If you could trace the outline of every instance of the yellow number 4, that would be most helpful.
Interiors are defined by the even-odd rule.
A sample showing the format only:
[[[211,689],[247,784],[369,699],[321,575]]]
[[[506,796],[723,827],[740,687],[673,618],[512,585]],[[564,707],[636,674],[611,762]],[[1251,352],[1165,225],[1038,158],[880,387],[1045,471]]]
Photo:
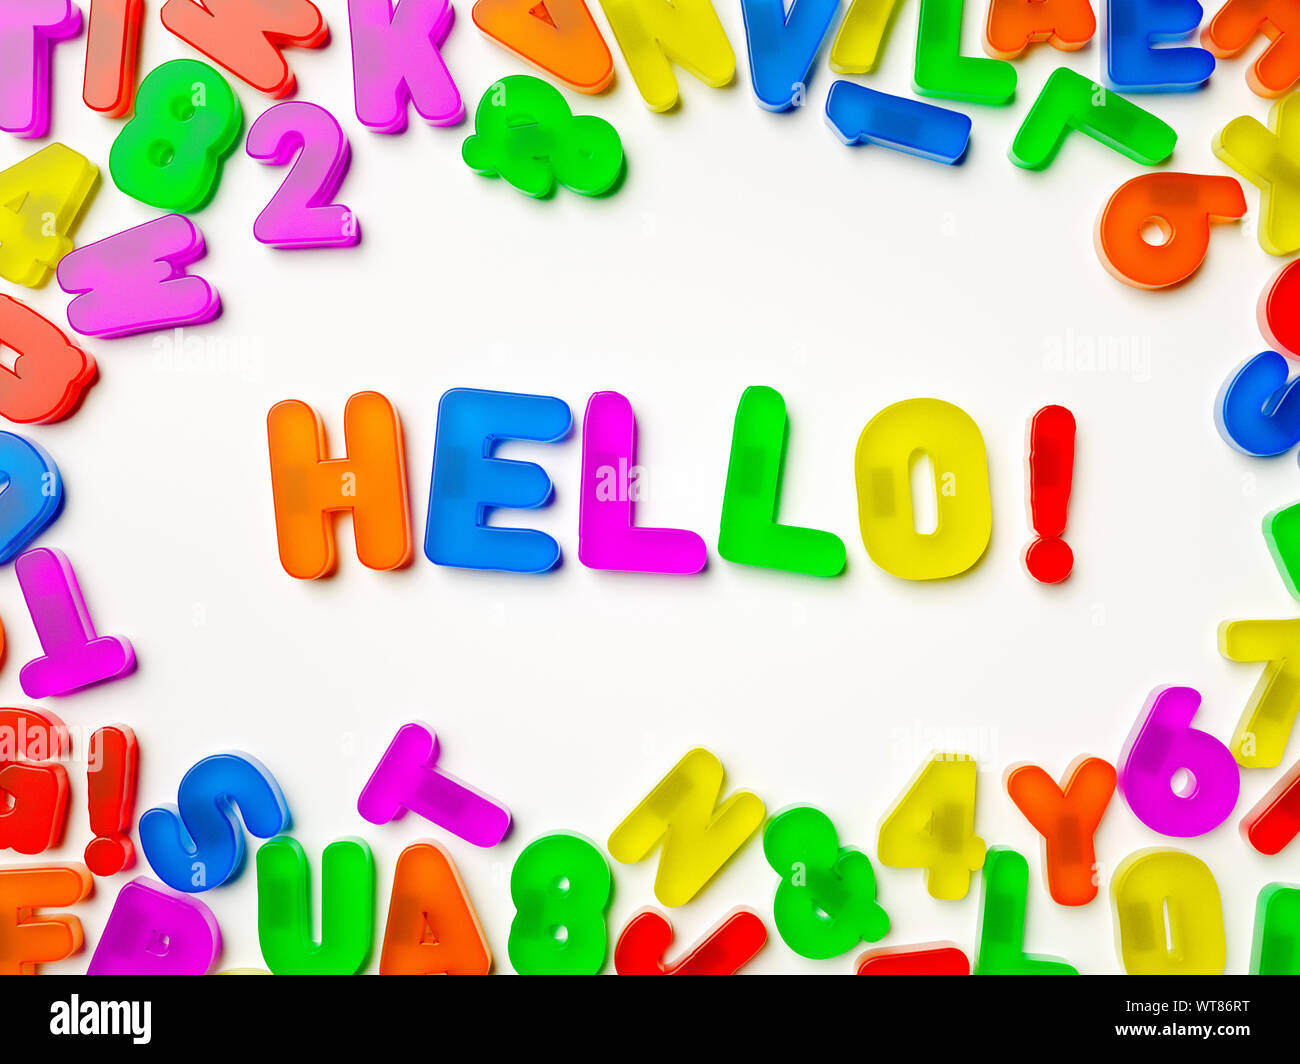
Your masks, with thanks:
[[[13,283],[34,288],[44,283],[50,273],[74,246],[68,233],[81,212],[98,176],[98,168],[77,152],[60,143],[53,143],[0,173],[0,276]]]

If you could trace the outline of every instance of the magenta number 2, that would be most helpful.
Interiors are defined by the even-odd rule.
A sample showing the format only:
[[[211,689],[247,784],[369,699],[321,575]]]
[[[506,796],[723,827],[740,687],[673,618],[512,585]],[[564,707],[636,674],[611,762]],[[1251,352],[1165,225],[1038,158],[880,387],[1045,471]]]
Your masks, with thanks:
[[[350,145],[338,121],[326,109],[307,101],[289,101],[272,106],[259,117],[249,131],[245,149],[250,156],[270,165],[283,166],[292,163],[284,182],[254,222],[254,235],[259,242],[281,249],[355,246],[360,237],[359,223],[349,208],[332,202],[350,166]]]

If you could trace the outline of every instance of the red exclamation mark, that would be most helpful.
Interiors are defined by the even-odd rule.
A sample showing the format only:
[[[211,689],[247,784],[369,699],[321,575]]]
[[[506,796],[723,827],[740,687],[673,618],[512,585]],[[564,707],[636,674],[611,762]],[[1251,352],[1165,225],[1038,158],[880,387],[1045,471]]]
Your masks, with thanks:
[[[1031,525],[1038,536],[1025,548],[1023,559],[1026,569],[1033,578],[1044,583],[1059,583],[1071,574],[1074,559],[1071,548],[1061,537],[1065,529],[1073,476],[1076,424],[1072,412],[1058,404],[1041,408],[1031,419],[1029,430],[1028,475]]]
[[[85,847],[84,858],[87,866],[95,876],[110,876],[134,864],[134,849],[128,831],[132,822],[138,757],[138,745],[133,730],[123,725],[99,728],[91,737],[88,758],[88,802],[90,826],[97,836]]]

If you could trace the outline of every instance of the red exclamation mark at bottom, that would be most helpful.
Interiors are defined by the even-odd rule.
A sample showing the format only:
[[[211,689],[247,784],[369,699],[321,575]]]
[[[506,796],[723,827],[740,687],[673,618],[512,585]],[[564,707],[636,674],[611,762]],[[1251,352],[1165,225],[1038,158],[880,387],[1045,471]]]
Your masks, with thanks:
[[[1056,583],[1065,580],[1071,573],[1074,559],[1071,548],[1061,537],[1065,529],[1073,476],[1076,424],[1074,417],[1067,408],[1057,405],[1041,408],[1031,419],[1029,429],[1028,471],[1030,520],[1037,537],[1025,549],[1023,560],[1028,573],[1039,582]]]
[[[139,746],[133,731],[123,724],[98,729],[91,737],[88,756],[88,801],[90,825],[96,836],[86,847],[83,859],[94,876],[110,876],[134,864],[134,849],[128,831],[132,822]]]

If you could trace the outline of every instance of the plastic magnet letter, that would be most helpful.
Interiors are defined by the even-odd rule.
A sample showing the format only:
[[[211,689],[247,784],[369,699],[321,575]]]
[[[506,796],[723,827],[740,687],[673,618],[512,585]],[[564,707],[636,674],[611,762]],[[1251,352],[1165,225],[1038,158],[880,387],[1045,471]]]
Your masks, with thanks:
[[[279,836],[264,844],[257,852],[258,937],[264,959],[271,972],[278,975],[353,975],[363,970],[369,958],[374,938],[375,878],[374,858],[367,844],[359,838],[343,838],[326,845],[322,858],[320,944],[313,941],[309,862],[301,845],[290,836]]]
[[[965,0],[921,0],[913,81],[914,90],[921,95],[994,105],[1008,104],[1014,98],[1017,81],[1016,70],[1011,64],[999,59],[961,55],[960,42]]]
[[[1214,736],[1190,726],[1202,701],[1199,692],[1189,687],[1164,686],[1153,690],[1125,743],[1120,757],[1118,786],[1133,812],[1147,827],[1169,837],[1195,837],[1213,830],[1231,814],[1240,792],[1240,771],[1229,749]],[[1179,776],[1190,776],[1189,783],[1176,790]]]
[[[131,643],[122,636],[97,636],[74,571],[66,555],[54,548],[35,548],[20,555],[15,562],[15,571],[44,655],[23,665],[19,677],[20,686],[29,698],[42,698],[64,694],[95,684],[120,678],[135,671],[135,655]]]
[[[153,975],[158,976],[205,975],[212,970],[220,951],[221,937],[219,925],[211,910],[200,900],[174,891],[145,877],[140,877],[122,886],[87,969],[87,975]]]
[[[612,83],[614,76],[612,56],[583,0],[477,0],[472,9],[472,18],[478,28],[501,46],[576,91],[588,94],[600,93]]]
[[[455,15],[450,0],[399,0],[395,11],[390,0],[348,0],[355,108],[359,121],[375,132],[389,134],[403,133],[408,125],[408,109],[412,105],[423,120],[434,126],[447,126],[459,123],[465,114],[462,98],[440,52],[451,29]]]
[[[6,563],[20,554],[58,515],[62,507],[63,493],[61,478],[52,458],[35,443],[15,434],[0,431],[0,480],[5,486],[0,495],[0,564]]]
[[[1125,183],[1114,192],[1101,212],[1095,235],[1095,246],[1101,262],[1115,278],[1140,289],[1157,289],[1173,286],[1190,278],[1201,267],[1209,248],[1212,222],[1239,221],[1246,212],[1245,198],[1238,180],[1229,177],[1167,172],[1147,173]],[[1151,244],[1143,234],[1153,224],[1161,232],[1163,243]]]
[[[1094,836],[1116,789],[1116,769],[1102,758],[1084,756],[1075,760],[1067,770],[1063,786],[1059,786],[1043,768],[1026,763],[1010,767],[1004,777],[1005,786],[1012,801],[1043,838],[1046,876],[1049,893],[1058,904],[1072,906],[1088,905],[1097,895]]]
[[[1226,962],[1226,944],[1219,887],[1206,863],[1183,851],[1152,848],[1135,852],[1120,863],[1111,882],[1111,892],[1116,924],[1117,950],[1125,973],[1132,975],[1222,975]]]
[[[1199,89],[1210,79],[1215,67],[1215,56],[1201,47],[1158,47],[1154,45],[1186,40],[1196,33],[1203,15],[1202,5],[1196,0],[1107,0],[1107,22],[1105,34],[1105,71],[1108,84],[1117,91],[1126,93],[1175,92]]]
[[[510,813],[503,805],[437,768],[440,749],[435,732],[420,723],[408,723],[400,727],[363,789],[358,800],[358,812],[366,821],[380,825],[390,822],[409,810],[478,846],[490,847],[499,843],[508,832],[511,821]]]
[[[579,559],[588,568],[621,571],[690,574],[701,572],[707,561],[707,547],[695,532],[678,529],[637,527],[634,523],[634,504],[641,494],[641,469],[637,464],[637,424],[630,402],[618,392],[594,392],[586,407],[582,435],[582,475],[579,503]]]
[[[496,509],[536,509],[550,504],[554,484],[544,469],[535,463],[498,457],[495,452],[501,443],[514,439],[553,444],[567,436],[573,423],[569,405],[555,397],[455,388],[443,394],[439,406],[424,551],[434,564],[473,569],[525,573],[544,573],[560,563],[561,549],[552,536],[534,529],[494,526],[488,522]]]
[[[978,426],[962,409],[942,400],[916,398],[893,404],[873,417],[859,437],[854,462],[862,540],[874,564],[893,575],[908,580],[940,579],[958,575],[973,566],[983,555],[991,537],[992,515],[985,444]],[[937,528],[930,534],[917,533],[913,513],[911,478],[913,460],[918,451],[928,455],[933,469],[938,513]]]
[[[604,965],[607,951],[605,912],[610,900],[612,884],[608,863],[594,844],[579,835],[562,832],[541,836],[524,848],[511,871],[510,892],[516,910],[508,940],[508,953],[512,965],[518,974],[598,974]]]
[[[1250,116],[1241,116],[1228,123],[1215,137],[1212,146],[1215,155],[1245,179],[1260,188],[1260,217],[1258,236],[1261,247],[1271,255],[1286,256],[1300,249],[1300,92],[1279,100],[1271,107],[1268,128]]]
[[[601,196],[613,190],[623,172],[624,158],[621,140],[615,128],[603,119],[586,115],[574,116],[559,90],[538,79],[525,75],[512,75],[497,82],[486,91],[475,113],[475,132],[461,145],[464,162],[476,173],[491,177],[498,176],[526,195],[541,199],[554,194],[556,183],[585,196]]]
[[[90,893],[93,880],[88,870],[80,864],[0,868],[0,975],[36,974],[37,965],[62,961],[80,950],[83,942],[83,930],[79,918],[66,914],[42,915],[34,911],[40,908],[75,905]]]
[[[1292,261],[1282,268],[1272,279],[1262,293],[1257,306],[1257,320],[1262,333],[1272,346],[1292,359],[1300,360],[1300,265]]]
[[[13,369],[0,369],[0,416],[20,424],[41,424],[59,420],[72,412],[96,377],[97,368],[93,358],[71,342],[60,329],[26,305],[8,296],[0,295],[0,342],[17,355]]]
[[[59,143],[52,143],[0,173],[0,278],[28,287],[39,287],[74,245],[69,234],[98,178],[98,168],[77,152]]]
[[[984,866],[985,841],[973,832],[977,773],[974,758],[950,753],[932,753],[880,822],[877,847],[879,863],[891,867],[924,868],[926,888],[933,898],[958,901],[969,891],[970,874]]]
[[[1202,44],[1218,58],[1231,58],[1242,54],[1261,33],[1270,41],[1247,73],[1247,82],[1256,94],[1266,97],[1280,97],[1291,91],[1300,79],[1300,13],[1289,0],[1227,0],[1201,34]]]
[[[90,0],[83,91],[83,100],[88,108],[114,118],[123,116],[129,112],[135,91],[135,81],[144,6],[143,0]]]
[[[1249,973],[1259,975],[1300,975],[1300,887],[1276,883],[1264,887],[1258,896]]]
[[[129,831],[133,818],[138,760],[138,742],[132,729],[124,725],[98,728],[91,736],[87,761],[87,801],[90,826],[95,836],[85,848],[84,861],[95,876],[112,876],[134,864],[134,850]]]
[[[48,131],[52,89],[51,54],[55,43],[75,38],[80,32],[82,21],[81,11],[69,0],[27,0],[23,3],[5,5],[0,12],[0,53],[5,61],[0,64],[0,129],[25,138],[44,137]]]
[[[976,949],[975,973],[982,975],[1078,975],[1077,969],[1060,958],[1044,955],[1025,953],[1023,949],[1028,897],[1028,864],[1023,855],[1009,848],[989,847],[982,874],[980,929]]]
[[[857,959],[857,975],[970,975],[970,963],[965,953],[952,942],[936,942],[912,946],[890,947],[867,951]]]
[[[397,859],[379,969],[380,975],[488,975],[492,967],[492,955],[477,915],[451,856],[434,842],[420,842],[405,847]]]
[[[1262,457],[1282,454],[1300,442],[1300,376],[1290,381],[1290,365],[1284,356],[1274,351],[1265,351],[1246,361],[1227,378],[1216,400],[1215,409],[1216,426],[1224,440],[1235,449],[1251,456]]]
[[[216,70],[196,60],[173,60],[154,69],[144,79],[137,92],[134,116],[124,125],[110,149],[109,167],[114,183],[124,193],[144,203],[167,211],[188,212],[200,209],[212,198],[220,181],[223,162],[237,142],[242,123],[242,108],[228,83]]]
[[[740,0],[746,32],[752,86],[759,104],[768,111],[785,112],[803,100],[810,73],[822,43],[839,9],[839,0],[794,0],[787,13],[783,0]]]
[[[12,849],[21,854],[37,854],[60,844],[66,823],[69,792],[67,769],[57,761],[71,753],[71,740],[66,726],[54,714],[30,709],[0,708],[0,790],[6,807],[0,810],[0,848]]]
[[[850,4],[833,42],[829,59],[830,68],[840,74],[872,73],[878,63],[890,26],[902,0],[850,0]]]
[[[329,30],[319,10],[308,0],[168,0],[161,8],[161,20],[168,30],[206,56],[255,88],[276,98],[290,95],[295,89],[295,78],[281,52],[281,47],[294,46],[311,49],[324,45],[329,40]]]
[[[846,145],[873,144],[950,165],[960,162],[966,153],[970,137],[971,119],[963,114],[919,101],[886,94],[848,81],[837,81],[831,87],[826,102],[826,118],[833,131]]]
[[[1076,422],[1071,411],[1059,404],[1041,407],[1030,419],[1028,433],[1027,474],[1030,518],[1035,537],[1026,547],[1022,555],[1023,566],[1032,578],[1043,583],[1058,583],[1068,578],[1073,568],[1074,556],[1069,544],[1062,538],[1066,525],[1074,471]]]
[[[829,577],[839,575],[845,567],[846,553],[842,539],[829,532],[777,523],[788,428],[785,401],[779,392],[769,387],[748,387],[741,397],[734,423],[731,452],[722,507],[718,551],[727,561]]]
[[[729,913],[680,959],[667,964],[663,959],[674,938],[670,922],[655,909],[645,909],[634,915],[617,940],[614,953],[615,971],[620,975],[734,975],[757,954],[766,943],[767,933],[760,917],[750,909],[738,908]]]
[[[1282,579],[1292,597],[1300,600],[1300,502],[1273,511],[1265,516],[1262,526],[1267,546]]]
[[[178,804],[151,808],[142,815],[137,826],[142,851],[153,870],[168,886],[186,893],[198,893],[223,884],[242,868],[245,842],[240,820],[254,837],[267,839],[287,829],[290,815],[281,789],[267,768],[248,754],[230,752],[208,756],[192,767],[183,778],[178,789]]]
[[[272,106],[255,121],[248,134],[246,150],[251,157],[273,166],[291,166],[280,188],[254,222],[255,239],[272,247],[291,249],[354,246],[360,238],[360,227],[351,209],[333,201],[347,173],[351,159],[350,145],[338,121],[325,109],[306,101],[289,101]]]
[[[1275,767],[1281,763],[1300,705],[1300,619],[1267,619],[1223,622],[1218,627],[1218,644],[1221,655],[1235,662],[1264,662],[1265,667],[1242,713],[1229,744],[1238,763],[1244,767]]]
[[[57,275],[62,290],[75,297],[66,308],[70,326],[82,335],[112,338],[211,321],[222,312],[219,295],[204,278],[188,275],[185,268],[205,256],[203,233],[184,215],[169,214],[75,250],[60,262]]]
[[[808,806],[795,806],[776,813],[763,831],[763,850],[767,862],[781,878],[774,895],[773,914],[777,930],[786,945],[800,956],[825,960],[842,954],[862,941],[875,942],[889,931],[889,917],[876,900],[875,876],[868,856],[855,848],[840,845],[835,825],[823,812]]]
[[[1271,856],[1280,852],[1289,845],[1300,831],[1300,763],[1296,763],[1244,817],[1240,826],[1242,837],[1258,852]]]
[[[985,46],[990,55],[1006,60],[1014,59],[1024,54],[1033,44],[1045,42],[1062,51],[1075,51],[1081,49],[1091,40],[1096,30],[1096,19],[1089,0],[991,0],[985,27]]]
[[[672,63],[676,63],[707,85],[717,88],[730,84],[735,75],[735,55],[710,0],[601,0],[601,5],[637,87],[648,107],[655,112],[670,111],[679,101],[679,89]]]
[[[378,392],[359,392],[348,399],[344,414],[345,458],[327,460],[328,446],[323,421],[313,408],[297,400],[279,402],[268,412],[267,425],[272,487],[280,561],[286,572],[297,579],[316,579],[332,573],[337,563],[333,514],[350,510],[358,558],[366,567],[384,572],[406,565],[413,554],[401,424],[395,407]]]
[[[1177,139],[1177,133],[1159,118],[1072,70],[1062,67],[1052,73],[1021,125],[1009,150],[1009,156],[1014,165],[1033,170],[1045,169],[1053,160],[1070,130],[1078,131],[1142,165],[1157,165],[1172,155]]]
[[[690,750],[677,764],[612,832],[607,843],[611,858],[625,865],[641,861],[662,844],[654,891],[661,904],[678,907],[693,899],[762,825],[765,813],[762,799],[749,791],[738,791],[719,804],[723,794],[724,770],[719,758],[704,748]]]

